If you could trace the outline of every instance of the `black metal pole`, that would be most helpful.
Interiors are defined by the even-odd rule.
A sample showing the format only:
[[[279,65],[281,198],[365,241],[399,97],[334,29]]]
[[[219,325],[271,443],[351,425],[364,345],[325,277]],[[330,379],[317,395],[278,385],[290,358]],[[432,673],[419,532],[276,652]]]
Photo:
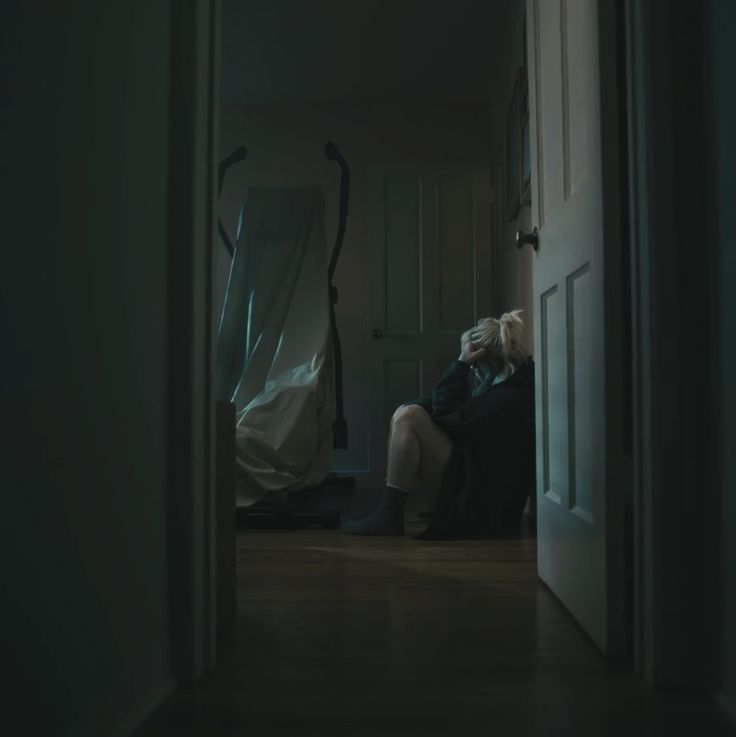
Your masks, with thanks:
[[[246,159],[247,155],[247,151],[245,147],[241,146],[221,161],[218,167],[218,198],[221,194],[226,172],[232,165]],[[232,259],[234,255],[234,246],[224,226],[218,216],[217,228],[219,234]]]
[[[350,170],[345,160],[332,142],[328,140],[324,150],[326,157],[330,160],[336,162],[341,171],[338,231],[328,267],[328,284],[330,319],[330,327],[333,347],[335,388],[336,416],[333,425],[333,449],[348,449],[348,428],[344,413],[343,382],[343,371],[341,345],[337,325],[335,305],[338,299],[338,293],[332,282],[337,263],[345,236],[348,212],[350,184]]]

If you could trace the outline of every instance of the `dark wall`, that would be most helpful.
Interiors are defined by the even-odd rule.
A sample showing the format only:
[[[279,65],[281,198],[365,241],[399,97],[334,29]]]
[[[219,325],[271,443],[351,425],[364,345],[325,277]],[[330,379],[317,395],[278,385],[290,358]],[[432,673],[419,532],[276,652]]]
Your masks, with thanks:
[[[733,239],[730,218],[733,208],[733,88],[733,4],[722,0],[699,3],[670,0],[646,8],[649,52],[647,66],[649,127],[643,156],[650,171],[646,219],[648,223],[652,317],[650,344],[652,424],[652,535],[655,577],[649,593],[654,598],[655,684],[715,693],[733,687],[734,600],[733,507],[734,392]]]
[[[736,29],[736,4],[727,0],[711,0],[709,32],[711,47],[709,66],[710,119],[712,127],[714,222],[714,245],[717,250],[717,285],[720,365],[717,388],[719,415],[718,421],[720,438],[719,480],[722,552],[722,563],[720,587],[722,598],[720,651],[722,656],[720,691],[722,704],[736,721],[736,386],[733,381],[736,376],[736,237],[733,220],[734,207],[736,203],[736,144],[733,139],[736,128],[736,95],[734,91],[733,74],[736,69],[736,50],[732,37]]]
[[[3,638],[10,641],[12,689],[2,700],[18,708],[22,734],[112,734],[131,723],[166,689],[165,519],[166,449],[166,338],[169,4],[147,0],[50,3],[12,0],[0,8],[1,259],[0,264],[0,313],[2,317],[2,484]]]

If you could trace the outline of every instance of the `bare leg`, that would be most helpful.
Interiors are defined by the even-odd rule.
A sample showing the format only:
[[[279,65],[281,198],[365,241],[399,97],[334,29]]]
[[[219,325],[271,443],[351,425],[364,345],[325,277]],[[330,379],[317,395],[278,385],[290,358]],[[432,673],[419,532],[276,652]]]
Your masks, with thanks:
[[[409,491],[420,488],[426,496],[428,503],[432,507],[439,489],[443,470],[449,458],[452,448],[452,441],[434,422],[424,408],[418,405],[409,405],[398,408],[392,419],[389,446],[387,476],[387,484]]]
[[[390,434],[386,486],[379,506],[366,516],[348,520],[341,526],[344,533],[360,535],[404,535],[404,509],[409,492],[419,487],[427,494],[428,502],[432,507],[441,480],[442,472],[452,449],[451,440],[432,420],[426,411],[419,404],[399,407],[392,419]]]

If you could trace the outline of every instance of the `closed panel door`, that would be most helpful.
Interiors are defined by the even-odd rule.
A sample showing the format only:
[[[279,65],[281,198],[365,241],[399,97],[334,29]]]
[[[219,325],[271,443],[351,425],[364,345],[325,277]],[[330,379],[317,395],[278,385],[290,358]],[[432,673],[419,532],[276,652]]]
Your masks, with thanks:
[[[604,370],[604,263],[598,9],[596,0],[527,0],[527,11],[533,175],[533,221],[539,229],[539,249],[534,259],[535,341],[537,402],[538,572],[604,652],[611,650],[608,594],[610,587],[607,544],[606,429]]]
[[[393,411],[402,403],[431,392],[432,386],[459,352],[459,334],[487,311],[491,301],[490,287],[491,277],[489,194],[490,171],[482,165],[431,166],[393,165],[371,168],[367,183],[370,262],[369,385],[367,389],[370,403],[369,468],[374,473],[385,473],[387,432]]]

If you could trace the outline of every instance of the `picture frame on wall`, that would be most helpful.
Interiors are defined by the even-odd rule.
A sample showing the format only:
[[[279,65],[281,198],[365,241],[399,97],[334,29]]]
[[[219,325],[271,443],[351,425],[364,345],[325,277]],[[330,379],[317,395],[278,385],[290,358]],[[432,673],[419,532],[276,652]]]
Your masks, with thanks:
[[[506,170],[507,216],[509,221],[515,220],[522,205],[521,177],[523,153],[522,149],[521,126],[522,84],[523,71],[521,67],[517,70],[506,122]]]
[[[528,88],[526,88],[522,99],[521,122],[521,202],[522,206],[531,205],[531,170],[530,147],[529,109],[528,100]]]
[[[527,68],[527,25],[525,16],[522,31],[522,101],[520,114],[521,118],[521,199],[522,205],[531,205],[531,169],[529,92]]]
[[[516,219],[522,206],[531,205],[531,171],[529,103],[528,81],[525,67],[526,63],[526,22],[522,34],[522,54],[523,64],[517,70],[507,116],[506,135],[506,171],[507,217],[510,222]]]

